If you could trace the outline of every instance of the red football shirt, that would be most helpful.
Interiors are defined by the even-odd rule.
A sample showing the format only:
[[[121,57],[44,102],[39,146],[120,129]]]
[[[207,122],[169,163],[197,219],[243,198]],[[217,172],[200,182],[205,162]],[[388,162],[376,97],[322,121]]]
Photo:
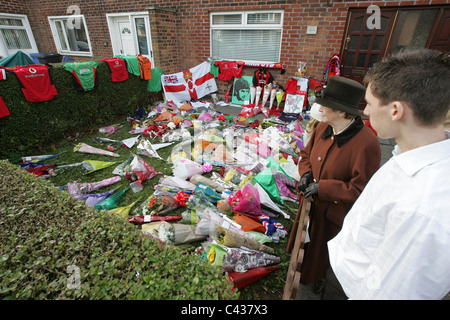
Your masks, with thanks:
[[[128,79],[128,72],[126,68],[126,64],[124,59],[118,58],[111,58],[109,59],[104,59],[100,60],[108,63],[111,73],[111,78],[113,82],[117,82],[124,81]]]
[[[26,99],[31,102],[41,102],[50,100],[57,95],[56,89],[53,83],[48,70],[49,67],[45,65],[30,65],[28,66],[17,66],[9,70],[14,72],[18,78],[20,85],[20,87]]]

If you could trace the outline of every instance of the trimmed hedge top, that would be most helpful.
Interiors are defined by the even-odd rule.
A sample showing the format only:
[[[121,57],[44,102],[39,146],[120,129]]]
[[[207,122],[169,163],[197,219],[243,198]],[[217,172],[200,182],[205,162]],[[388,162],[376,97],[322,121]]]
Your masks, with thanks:
[[[196,255],[187,254],[175,247],[144,236],[140,230],[126,220],[103,211],[97,211],[56,188],[50,182],[41,180],[7,161],[0,161],[0,254],[0,299],[194,299],[238,299],[238,293],[232,291],[233,284],[223,274],[221,270],[204,262]],[[74,289],[73,280],[74,275],[73,270],[79,270],[79,281]]]
[[[98,87],[88,91],[77,91],[72,74],[62,68],[62,64],[55,65],[49,72],[58,93],[53,99],[43,102],[30,102],[26,100],[20,88],[18,79],[14,73],[8,71],[6,81],[0,81],[0,94],[12,115],[0,118],[0,159],[9,159],[15,163],[25,151],[31,154],[48,144],[61,139],[67,134],[77,131],[82,131],[98,127],[102,125],[111,123],[114,119],[122,119],[140,107],[145,107],[149,94],[147,90],[148,81],[129,73],[128,80],[120,82],[112,82],[109,68],[106,62],[98,62],[97,73]]]

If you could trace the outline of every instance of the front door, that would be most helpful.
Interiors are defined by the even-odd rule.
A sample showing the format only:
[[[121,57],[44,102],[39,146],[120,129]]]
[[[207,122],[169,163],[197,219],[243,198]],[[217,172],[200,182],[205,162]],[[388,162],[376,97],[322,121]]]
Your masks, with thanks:
[[[447,53],[450,46],[449,32],[450,26],[449,5],[433,6],[400,7],[396,8],[388,7],[381,7],[379,22],[379,26],[372,29],[373,13],[367,13],[365,8],[353,8],[349,10],[341,52],[341,76],[350,78],[362,83],[364,76],[369,68],[389,54],[405,48],[433,48]],[[363,101],[360,105],[361,110],[365,105]]]
[[[131,29],[131,25],[129,21],[118,21],[118,27],[120,40],[119,45],[120,54],[129,55],[137,55],[136,50]]]
[[[150,60],[154,65],[151,37],[150,22],[148,12],[137,12],[135,13],[107,14],[107,20],[110,33],[113,52],[114,55],[124,54],[133,55],[142,55],[150,59]]]
[[[355,80],[361,83],[367,70],[376,62],[382,59],[385,55],[388,44],[396,17],[397,13],[395,9],[389,9],[381,12],[380,21],[380,28],[371,28],[371,21],[367,22],[370,15],[365,10],[350,10],[346,36],[344,39],[342,51],[341,75]]]

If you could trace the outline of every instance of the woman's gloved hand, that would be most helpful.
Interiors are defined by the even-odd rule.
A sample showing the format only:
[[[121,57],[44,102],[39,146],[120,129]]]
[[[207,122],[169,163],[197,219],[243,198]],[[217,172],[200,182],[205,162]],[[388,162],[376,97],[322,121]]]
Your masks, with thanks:
[[[313,176],[311,171],[306,173],[301,177],[301,179],[298,188],[300,191],[304,192],[309,185],[309,184],[313,182]]]
[[[306,189],[304,193],[304,197],[307,198],[311,197],[318,194],[318,183],[316,182],[312,182]]]

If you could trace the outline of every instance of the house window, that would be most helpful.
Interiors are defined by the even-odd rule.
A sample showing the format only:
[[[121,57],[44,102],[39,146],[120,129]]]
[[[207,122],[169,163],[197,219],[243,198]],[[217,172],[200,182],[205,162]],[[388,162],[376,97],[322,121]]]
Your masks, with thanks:
[[[255,12],[229,12],[211,13],[210,17],[211,39],[211,56],[228,60],[239,60],[253,62],[279,62],[283,27],[283,11],[259,11]]]
[[[37,52],[37,48],[27,17],[23,15],[4,14],[0,14],[0,55],[6,56],[20,50],[27,53]]]
[[[71,16],[48,17],[50,24],[53,36],[58,52],[62,54],[78,56],[92,56],[92,50],[84,15],[73,15]]]

